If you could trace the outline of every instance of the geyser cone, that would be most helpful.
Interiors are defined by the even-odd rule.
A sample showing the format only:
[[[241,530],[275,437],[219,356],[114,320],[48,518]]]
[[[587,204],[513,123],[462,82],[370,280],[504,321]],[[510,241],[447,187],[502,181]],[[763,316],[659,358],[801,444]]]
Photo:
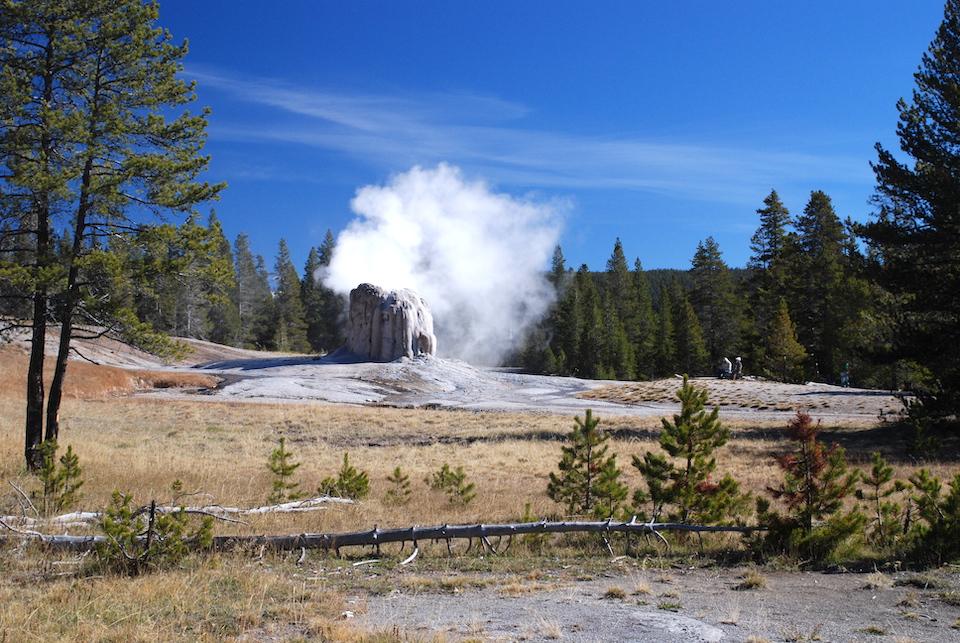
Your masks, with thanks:
[[[349,310],[347,334],[347,349],[362,359],[385,362],[404,357],[414,357],[422,355],[435,355],[437,343],[433,328],[433,317],[425,300],[412,290],[406,289],[387,291],[375,285],[364,283],[351,290],[349,297]]]

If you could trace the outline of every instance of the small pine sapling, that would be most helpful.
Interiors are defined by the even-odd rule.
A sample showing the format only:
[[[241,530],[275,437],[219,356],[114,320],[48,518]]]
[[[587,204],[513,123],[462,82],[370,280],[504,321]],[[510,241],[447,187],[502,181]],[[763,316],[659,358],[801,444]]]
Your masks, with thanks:
[[[632,465],[639,470],[645,481],[647,489],[634,492],[634,505],[638,515],[645,515],[644,506],[649,505],[651,512],[650,519],[657,521],[665,507],[669,506],[668,516],[670,520],[698,524],[711,524],[742,514],[749,497],[740,491],[739,484],[728,474],[718,481],[711,480],[717,465],[714,452],[729,440],[729,431],[720,421],[718,408],[706,412],[707,389],[693,386],[686,376],[677,394],[681,407],[680,413],[673,416],[672,421],[663,418],[659,444],[669,457],[648,452],[641,458],[634,455]]]
[[[914,491],[909,500],[916,508],[916,518],[908,525],[911,542],[911,554],[915,559],[925,563],[941,564],[960,559],[960,474],[956,474],[950,482],[950,492],[943,494],[943,484],[926,469],[921,469],[909,478]]]
[[[594,491],[595,505],[593,509],[593,516],[600,518],[610,518],[619,512],[628,494],[628,487],[619,481],[622,474],[621,468],[617,465],[615,455],[605,460],[599,470]]]
[[[551,472],[547,489],[548,496],[556,502],[565,505],[569,514],[592,515],[599,518],[606,518],[616,513],[627,495],[628,488],[619,481],[622,472],[617,465],[615,455],[607,456],[609,436],[598,428],[600,420],[592,415],[592,410],[588,409],[583,420],[576,416],[574,426],[567,438],[568,445],[562,446],[562,456],[558,466],[558,472]]]
[[[408,475],[403,472],[399,465],[393,471],[386,479],[391,484],[391,488],[387,491],[386,496],[387,500],[392,504],[403,506],[408,503],[412,495],[411,486]]]
[[[448,464],[444,463],[441,468],[425,479],[426,484],[432,489],[446,493],[451,504],[460,504],[465,506],[471,502],[476,496],[474,483],[466,483],[467,475],[461,465],[452,470]]]
[[[655,522],[659,520],[665,506],[672,501],[672,488],[669,483],[673,465],[662,455],[647,451],[642,459],[634,455],[632,461],[632,465],[639,470],[646,484],[646,489],[640,488],[636,489],[633,496],[634,513],[645,521],[649,520]],[[644,505],[649,505],[649,514],[643,509]]]
[[[281,436],[277,448],[271,452],[267,467],[274,476],[272,484],[272,491],[269,497],[269,503],[281,503],[299,499],[304,496],[299,490],[299,483],[292,480],[294,472],[299,468],[300,464],[293,459],[294,454],[286,449],[285,438]]]
[[[82,479],[82,469],[79,465],[79,459],[70,445],[61,457],[57,460],[58,443],[54,440],[48,440],[40,443],[39,450],[41,458],[41,466],[36,472],[43,486],[42,491],[33,495],[34,499],[39,501],[42,513],[46,515],[64,510],[74,505],[81,497],[79,490],[84,483]]]
[[[887,548],[893,545],[902,531],[899,524],[902,511],[902,505],[889,498],[907,487],[899,480],[894,480],[894,471],[878,451],[872,454],[872,465],[869,473],[864,474],[860,477],[867,488],[857,490],[857,497],[866,504],[867,510],[871,515],[868,536],[872,543],[881,548]]]
[[[342,465],[337,478],[328,477],[323,479],[318,489],[319,494],[359,500],[365,499],[369,492],[369,478],[367,473],[359,470],[350,464],[348,454],[344,453]]]
[[[157,511],[155,502],[148,507],[132,508],[130,496],[114,491],[110,504],[103,513],[99,529],[107,536],[107,543],[97,549],[100,561],[112,570],[130,575],[137,575],[145,571],[177,565],[188,553],[191,546],[208,549],[212,544],[213,518],[205,515],[198,521],[192,521],[182,506],[178,511],[169,513]]]
[[[844,500],[851,494],[858,479],[858,471],[848,471],[844,450],[838,445],[827,448],[817,439],[820,429],[819,421],[815,424],[807,413],[799,412],[787,425],[787,436],[795,445],[793,452],[777,457],[777,462],[783,473],[783,480],[777,487],[767,487],[771,496],[782,501],[788,509],[788,516],[781,518],[771,511],[768,503],[758,502],[758,517],[763,523],[778,526],[769,532],[767,541],[789,551],[795,549],[814,560],[822,561],[835,559],[841,547],[854,539],[861,532],[866,519],[856,508],[848,512],[842,512]]]

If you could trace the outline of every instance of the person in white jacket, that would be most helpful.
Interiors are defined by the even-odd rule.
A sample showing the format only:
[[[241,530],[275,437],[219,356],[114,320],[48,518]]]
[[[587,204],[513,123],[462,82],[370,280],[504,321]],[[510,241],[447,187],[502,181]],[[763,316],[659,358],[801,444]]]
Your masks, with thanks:
[[[724,356],[720,364],[719,373],[719,379],[730,379],[732,370],[732,365],[729,359]]]

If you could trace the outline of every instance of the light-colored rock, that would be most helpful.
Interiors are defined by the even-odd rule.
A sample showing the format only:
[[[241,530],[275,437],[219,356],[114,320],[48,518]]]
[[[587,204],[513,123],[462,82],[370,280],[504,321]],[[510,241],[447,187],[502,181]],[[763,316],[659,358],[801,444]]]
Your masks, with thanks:
[[[350,292],[346,349],[360,358],[374,361],[387,362],[403,357],[414,357],[422,355],[435,355],[437,343],[434,335],[432,314],[425,300],[412,290],[405,289],[386,291],[374,285],[365,283],[358,286]]]

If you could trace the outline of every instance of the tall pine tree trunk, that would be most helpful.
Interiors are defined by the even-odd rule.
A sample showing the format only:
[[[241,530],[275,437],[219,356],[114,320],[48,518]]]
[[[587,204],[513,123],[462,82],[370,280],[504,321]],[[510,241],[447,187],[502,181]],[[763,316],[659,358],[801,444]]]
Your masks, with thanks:
[[[44,269],[50,265],[50,201],[49,192],[44,186],[38,196],[36,208],[36,259],[35,264],[37,271],[33,294],[31,349],[27,375],[25,426],[25,465],[32,470],[38,469],[42,463],[39,446],[43,436],[44,386],[44,358],[47,322],[48,275]],[[48,33],[43,81],[43,99],[46,105],[52,104],[54,83],[54,62],[55,40],[53,35]],[[42,126],[40,150],[43,176],[49,175],[53,144],[45,117]]]
[[[57,358],[47,404],[45,441],[56,440],[59,433],[59,412],[69,355],[75,309],[79,298],[79,267],[78,260],[83,247],[87,213],[90,208],[90,188],[93,160],[93,153],[89,152],[85,161],[81,181],[81,189],[75,224],[66,292],[61,309],[61,330]],[[99,87],[99,83],[94,93],[95,110]]]
[[[33,300],[33,311],[30,358],[27,375],[25,434],[25,456],[26,466],[33,471],[41,466],[39,446],[43,436],[44,385],[43,377],[46,328],[47,290],[38,286],[34,289]],[[47,252],[48,239],[46,216],[38,216],[37,251]]]

